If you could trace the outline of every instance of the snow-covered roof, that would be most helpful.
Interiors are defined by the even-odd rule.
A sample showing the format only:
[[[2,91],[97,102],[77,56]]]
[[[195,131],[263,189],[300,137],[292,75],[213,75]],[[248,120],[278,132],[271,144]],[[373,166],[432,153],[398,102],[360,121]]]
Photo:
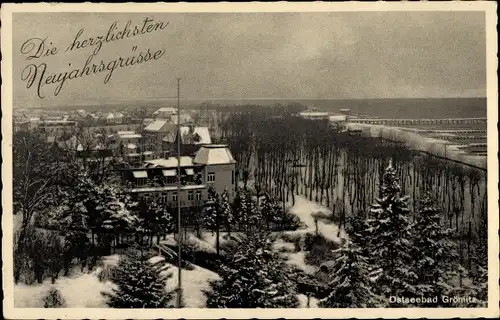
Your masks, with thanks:
[[[109,113],[106,117],[106,119],[113,119],[115,117],[113,113]]]
[[[130,149],[136,149],[137,147],[137,145],[130,143],[131,144],[127,144],[127,148]]]
[[[120,135],[120,138],[125,139],[129,139],[140,138],[143,136],[140,134],[127,134],[123,135]]]
[[[175,157],[170,157],[166,159],[156,159],[145,161],[147,167],[156,167],[173,168],[178,166],[177,158]],[[180,166],[183,167],[187,167],[194,166],[192,158],[187,156],[182,156],[180,159]]]
[[[348,118],[344,115],[331,115],[333,116],[329,116],[329,121],[334,122],[341,122],[346,121],[346,118]]]
[[[193,139],[197,134],[199,138],[199,141],[197,141],[194,138],[192,142],[191,141],[185,142],[184,139],[189,133],[190,131],[190,127],[188,126],[182,126],[180,129],[182,142],[184,143],[201,144],[211,144],[211,139],[208,127],[194,127],[193,134]]]
[[[176,176],[177,174],[175,169],[171,169],[167,170],[163,170],[162,172],[165,177],[172,176]]]
[[[172,107],[164,107],[159,109],[154,112],[156,114],[162,112],[168,112],[175,113],[176,111],[176,109]]]
[[[119,112],[120,113],[116,113],[114,116],[117,118],[121,118],[125,116],[123,114]]]
[[[230,151],[226,145],[204,145],[198,150],[192,163],[209,165],[216,164],[230,164],[236,162],[233,157]]]
[[[148,171],[133,171],[133,174],[134,178],[146,178],[148,177],[147,172]]]
[[[117,134],[120,135],[126,135],[135,134],[135,131],[118,131]]]
[[[167,122],[166,120],[155,120],[155,121],[149,124],[144,130],[154,132],[158,132],[162,130]]]

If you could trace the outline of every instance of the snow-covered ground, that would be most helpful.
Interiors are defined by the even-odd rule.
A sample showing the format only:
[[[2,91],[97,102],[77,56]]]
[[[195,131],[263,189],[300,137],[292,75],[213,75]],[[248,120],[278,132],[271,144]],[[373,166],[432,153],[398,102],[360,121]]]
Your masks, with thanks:
[[[306,233],[315,233],[316,228],[313,215],[316,213],[321,213],[330,215],[331,211],[327,208],[309,200],[302,196],[296,194],[295,199],[295,203],[289,211],[299,217],[306,226],[306,228],[293,231],[289,231],[283,232],[291,235],[299,233],[305,234]],[[318,230],[321,235],[327,239],[336,243],[341,244],[343,239],[348,238],[343,229],[339,231],[339,227],[331,221],[325,222],[321,220],[318,220]],[[291,202],[286,205],[291,206]]]
[[[14,290],[15,304],[16,308],[43,308],[44,304],[43,299],[52,287],[58,289],[65,300],[68,308],[107,308],[105,299],[101,293],[104,292],[110,292],[115,285],[110,281],[100,282],[98,276],[103,269],[99,268],[90,273],[79,273],[69,277],[59,277],[54,285],[48,280],[41,284],[35,285],[28,285],[20,284],[15,286]],[[206,300],[202,290],[209,288],[209,281],[220,278],[217,274],[201,267],[195,266],[194,270],[183,270],[183,278],[184,300],[186,307],[196,308],[205,306]],[[178,268],[167,263],[165,263],[171,267],[165,271],[173,275],[166,281],[166,290],[174,290],[177,285]],[[114,265],[118,262],[118,256],[113,256],[105,257],[104,262],[104,269]],[[163,257],[156,256],[151,258],[151,262],[156,261],[163,260]]]
[[[184,299],[185,307],[190,308],[203,308],[206,304],[206,298],[202,290],[209,288],[209,281],[219,279],[219,276],[215,273],[209,270],[193,265],[195,270],[182,270],[183,297]],[[167,279],[166,288],[169,291],[175,290],[177,286],[178,268],[175,266],[168,263],[164,263],[170,267],[170,268],[165,271],[173,276]],[[158,262],[164,259],[160,256],[152,257],[150,262]],[[175,302],[175,297],[172,303],[172,306]]]
[[[54,284],[48,279],[41,284],[33,285],[17,284],[14,288],[14,303],[16,308],[43,308],[44,304],[43,299],[47,294],[51,288],[57,288],[66,302],[68,308],[106,308],[105,299],[100,292],[110,292],[114,286],[110,281],[100,282],[98,276],[101,271],[116,264],[118,260],[117,255],[107,257],[103,260],[104,264],[104,268],[98,268],[94,271],[90,273],[76,273],[71,276],[58,278]]]
[[[307,308],[307,296],[303,294],[299,294],[298,297],[298,298],[300,302],[300,308]],[[318,308],[318,299],[311,297],[310,300],[310,308]]]

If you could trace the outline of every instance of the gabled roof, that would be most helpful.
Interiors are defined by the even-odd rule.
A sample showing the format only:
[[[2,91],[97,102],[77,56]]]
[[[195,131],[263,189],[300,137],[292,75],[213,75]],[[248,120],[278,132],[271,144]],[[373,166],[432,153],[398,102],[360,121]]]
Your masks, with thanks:
[[[168,122],[165,120],[155,120],[155,121],[151,123],[144,129],[145,131],[156,132],[162,132],[167,131],[168,125],[167,127]]]
[[[236,163],[230,151],[226,145],[204,145],[198,150],[192,163],[199,164],[209,165],[218,164],[229,164]]]

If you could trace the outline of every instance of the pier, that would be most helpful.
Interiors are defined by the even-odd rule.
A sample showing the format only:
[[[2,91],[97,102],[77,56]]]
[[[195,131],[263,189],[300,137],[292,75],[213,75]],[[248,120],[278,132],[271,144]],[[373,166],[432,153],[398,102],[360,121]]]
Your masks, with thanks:
[[[348,122],[353,123],[379,125],[397,126],[400,125],[437,125],[460,124],[487,124],[487,118],[458,118],[436,119],[367,119],[351,118]]]

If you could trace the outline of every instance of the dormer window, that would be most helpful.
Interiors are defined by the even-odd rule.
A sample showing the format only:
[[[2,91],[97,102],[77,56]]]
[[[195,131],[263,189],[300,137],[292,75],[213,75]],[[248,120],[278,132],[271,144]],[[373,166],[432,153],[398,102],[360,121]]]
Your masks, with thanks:
[[[145,184],[146,184],[147,179],[148,175],[147,176],[147,171],[135,171],[134,170],[133,175],[135,179],[135,182],[137,186],[141,186]]]

